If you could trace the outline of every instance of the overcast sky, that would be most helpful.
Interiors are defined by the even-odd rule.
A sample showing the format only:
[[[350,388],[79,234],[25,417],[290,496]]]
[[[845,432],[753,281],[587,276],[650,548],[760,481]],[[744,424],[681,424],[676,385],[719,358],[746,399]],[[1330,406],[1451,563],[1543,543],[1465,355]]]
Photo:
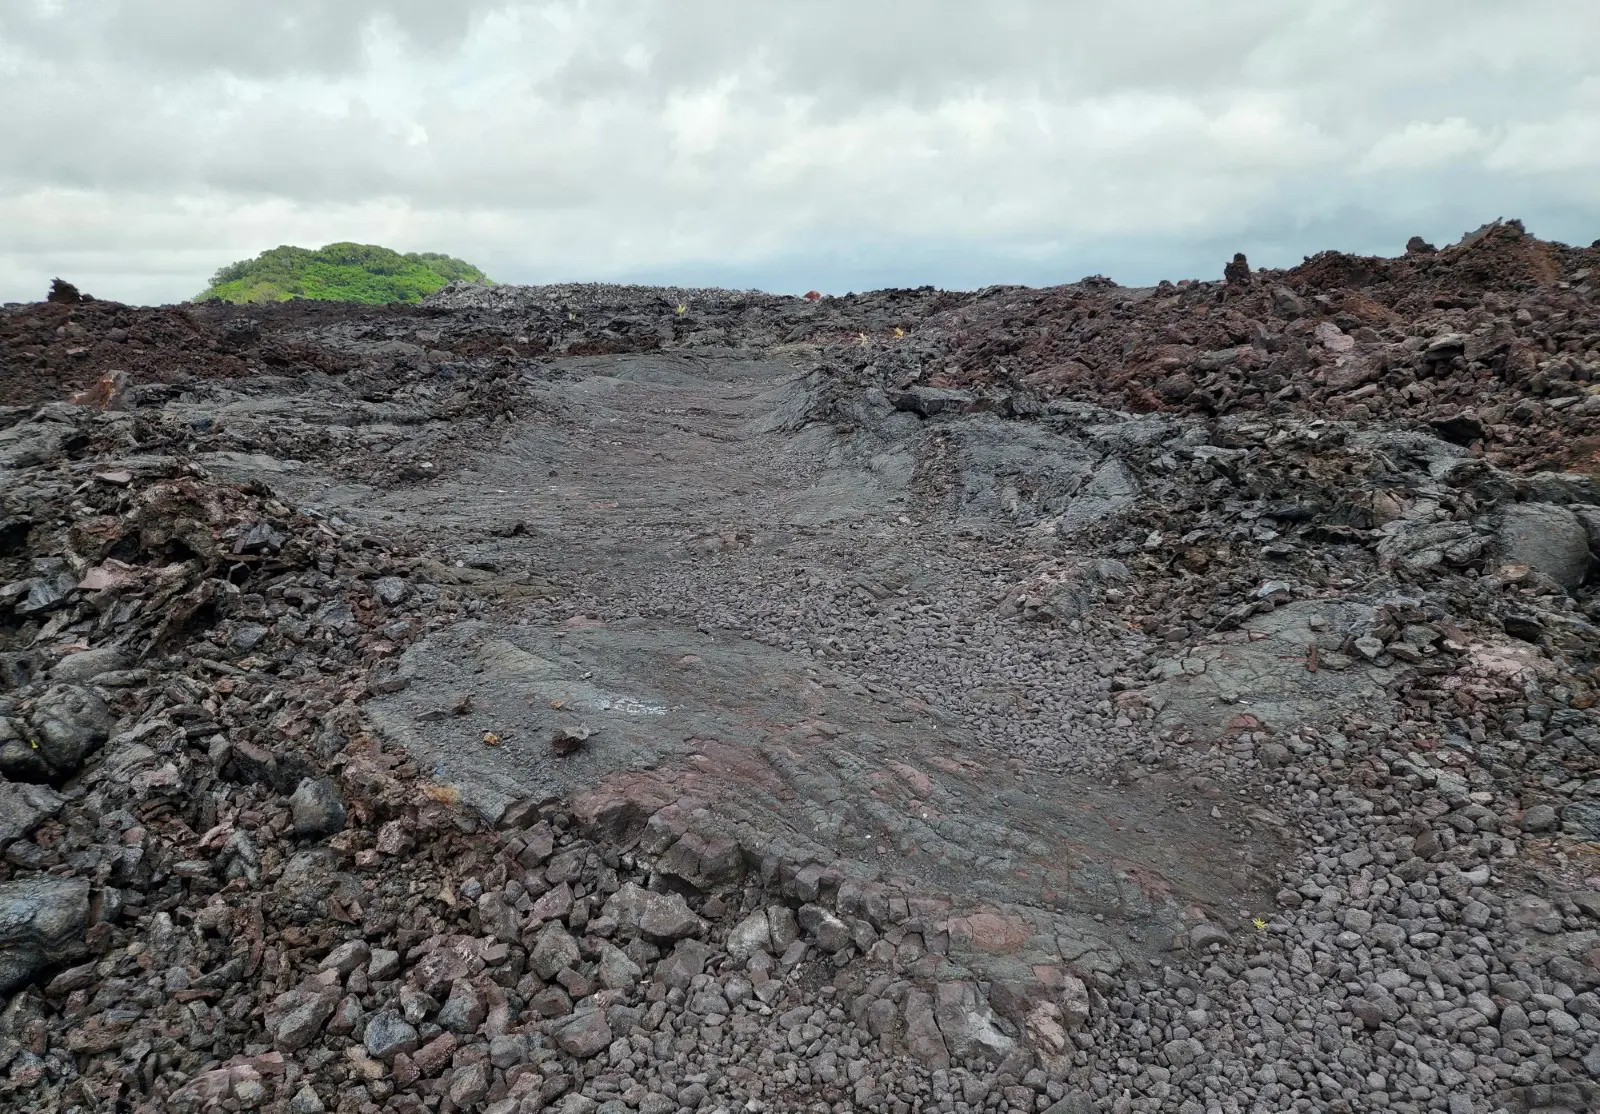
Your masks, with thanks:
[[[58,273],[97,295],[132,302],[179,301],[200,291],[215,268],[272,246],[353,240],[460,255],[502,281],[627,280],[838,292],[888,285],[1052,284],[1100,272],[1127,284],[1219,275],[1225,258],[1242,249],[1256,265],[1287,265],[1323,248],[1396,255],[1413,232],[1444,244],[1494,216],[1520,216],[1537,235],[1585,245],[1600,236],[1600,3],[1595,0],[1064,0],[588,0],[512,3],[483,0],[0,0],[0,300],[36,300]]]

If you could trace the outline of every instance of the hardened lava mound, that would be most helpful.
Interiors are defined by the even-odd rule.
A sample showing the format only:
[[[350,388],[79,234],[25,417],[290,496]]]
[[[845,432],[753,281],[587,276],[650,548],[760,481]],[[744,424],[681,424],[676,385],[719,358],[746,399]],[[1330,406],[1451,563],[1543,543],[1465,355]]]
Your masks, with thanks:
[[[1583,1111],[1600,1104],[1600,595],[1598,251],[1543,242],[1500,220],[1438,250],[1415,240],[1395,259],[1321,253],[1284,272],[1227,263],[1222,279],[1127,289],[1098,276],[1051,289],[889,290],[838,298],[594,285],[447,288],[420,306],[122,307],[58,284],[46,302],[0,308],[0,1105],[62,1111],[893,1112]]]

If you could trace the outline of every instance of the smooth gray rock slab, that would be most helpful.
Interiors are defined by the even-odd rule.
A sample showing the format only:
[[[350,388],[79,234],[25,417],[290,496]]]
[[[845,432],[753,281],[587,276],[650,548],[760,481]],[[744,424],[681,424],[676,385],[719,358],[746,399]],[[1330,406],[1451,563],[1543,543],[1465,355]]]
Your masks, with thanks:
[[[976,403],[976,396],[973,392],[961,389],[915,386],[892,397],[891,402],[898,409],[909,411],[925,418],[947,413],[959,413],[971,408]]]
[[[60,683],[83,683],[103,674],[127,668],[128,661],[121,651],[111,647],[100,647],[73,654],[61,660],[50,672],[51,680]]]
[[[90,690],[79,685],[59,684],[51,687],[36,701],[31,718],[31,725],[39,752],[54,770],[63,774],[75,772],[90,753],[106,740],[114,724],[114,718],[104,702]]]
[[[84,935],[88,926],[90,886],[84,879],[38,877],[0,884],[0,995],[23,986],[45,967],[81,957],[86,953]]]
[[[1587,575],[1590,558],[1587,531],[1574,513],[1563,506],[1541,503],[1517,503],[1506,508],[1497,538],[1497,553],[1503,562],[1528,565],[1568,588],[1581,584]]]

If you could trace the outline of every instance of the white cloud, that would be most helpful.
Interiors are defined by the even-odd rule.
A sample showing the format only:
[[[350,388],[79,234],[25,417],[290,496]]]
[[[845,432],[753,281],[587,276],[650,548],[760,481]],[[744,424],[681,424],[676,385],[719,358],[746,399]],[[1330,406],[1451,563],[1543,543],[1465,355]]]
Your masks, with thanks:
[[[1488,156],[1487,165],[1494,170],[1513,175],[1535,176],[1574,173],[1586,175],[1592,184],[1592,173],[1600,166],[1600,74],[1581,81],[1573,90],[1567,111],[1552,119],[1521,119],[1508,128],[1503,140]]]
[[[1395,251],[1411,232],[1446,240],[1494,215],[1521,215],[1537,233],[1586,242],[1600,232],[1600,203],[1590,185],[1599,144],[1600,7],[1549,0],[1416,0],[1397,6],[1354,0],[1150,0],[1137,12],[1088,0],[997,0],[988,4],[823,0],[786,6],[719,0],[643,5],[617,0],[437,3],[433,0],[88,0],[67,6],[0,0],[0,299],[36,297],[57,272],[104,296],[138,300],[188,297],[218,265],[280,243],[357,239],[459,254],[504,279],[634,277],[843,286],[1065,279],[1101,269],[1127,282],[1213,271],[1238,247],[1262,263],[1290,263],[1321,247]]]
[[[1466,156],[1483,151],[1489,146],[1490,139],[1463,117],[1452,117],[1436,122],[1413,121],[1398,131],[1382,136],[1369,148],[1356,165],[1358,172],[1377,173],[1399,171],[1430,170],[1440,165],[1461,160]]]

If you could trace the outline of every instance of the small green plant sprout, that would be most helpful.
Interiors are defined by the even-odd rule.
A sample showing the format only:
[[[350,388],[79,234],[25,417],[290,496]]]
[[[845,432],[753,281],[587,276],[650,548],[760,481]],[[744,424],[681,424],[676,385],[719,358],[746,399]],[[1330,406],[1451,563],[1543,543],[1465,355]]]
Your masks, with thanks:
[[[1266,930],[1270,923],[1264,918],[1259,916],[1254,918],[1252,924],[1259,930]]]

